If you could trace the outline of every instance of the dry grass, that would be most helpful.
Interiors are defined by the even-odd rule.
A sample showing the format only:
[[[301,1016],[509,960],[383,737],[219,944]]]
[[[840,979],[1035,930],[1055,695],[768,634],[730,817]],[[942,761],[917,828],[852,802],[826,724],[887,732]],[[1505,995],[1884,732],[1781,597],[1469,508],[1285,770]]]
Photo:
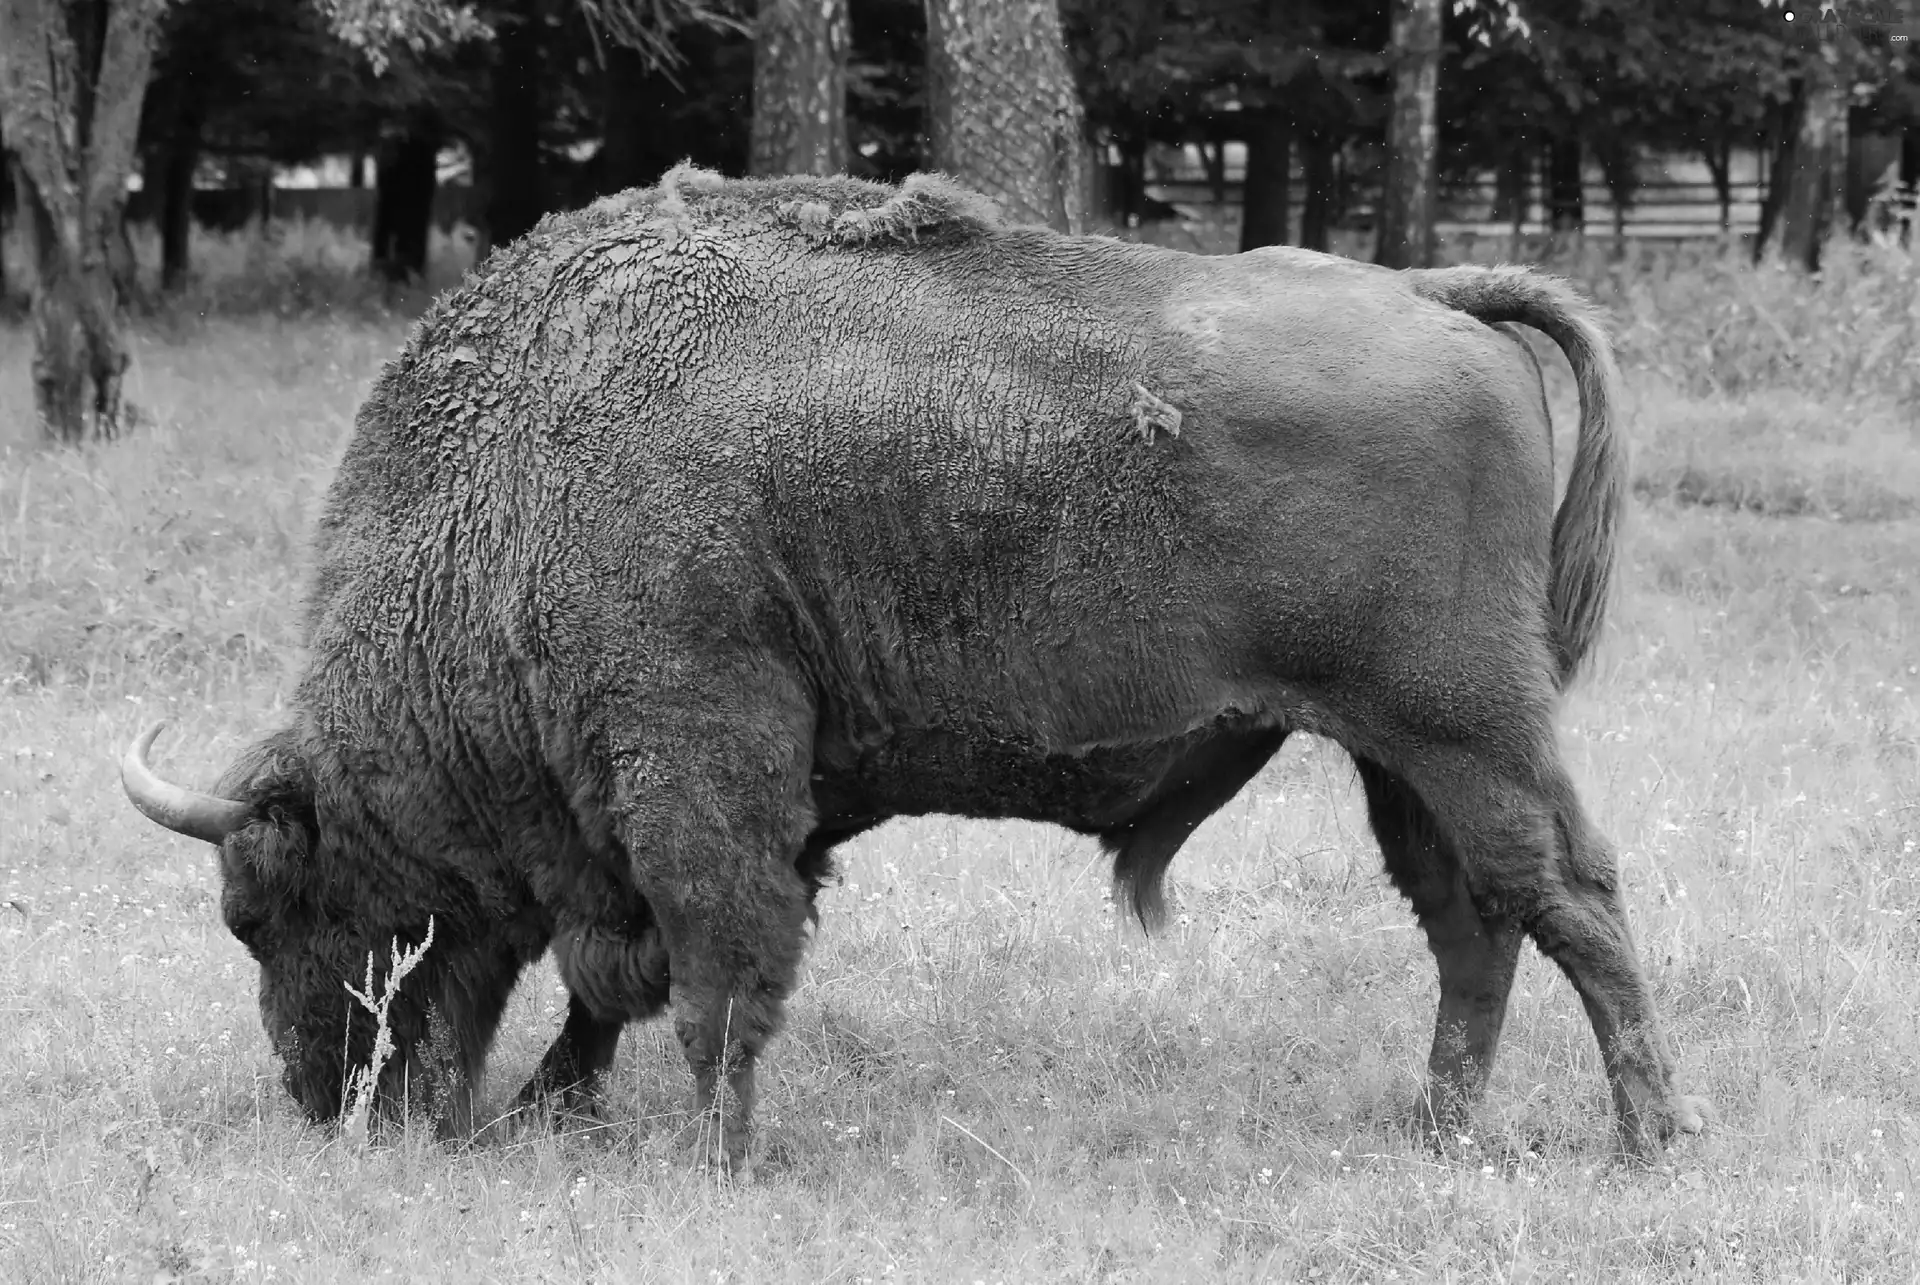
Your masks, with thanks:
[[[1869,364],[1807,346],[1793,365],[1766,360],[1770,316],[1850,315],[1855,334],[1894,315],[1863,258],[1859,276],[1808,286],[1705,261],[1620,277],[1640,449],[1631,562],[1601,664],[1565,709],[1566,740],[1592,809],[1616,840],[1643,947],[1692,1087],[1715,1099],[1719,1123],[1650,1173],[1611,1162],[1607,1098],[1586,1019],[1556,972],[1528,953],[1491,1097],[1471,1146],[1433,1155],[1403,1129],[1433,1017],[1433,968],[1408,914],[1384,885],[1343,756],[1303,740],[1197,834],[1175,869],[1176,921],[1151,941],[1119,923],[1092,845],[1047,828],[931,820],[893,824],[852,846],[765,1082],[762,1179],[737,1189],[667,1163],[661,1145],[684,1111],[688,1077],[662,1022],[628,1033],[606,1127],[453,1151],[417,1131],[363,1153],[302,1124],[275,1081],[245,954],[219,924],[215,871],[204,847],[156,832],[120,796],[114,761],[141,721],[164,712],[183,729],[162,745],[168,768],[203,783],[278,712],[295,674],[300,549],[358,396],[403,332],[396,318],[199,320],[141,332],[133,392],[154,423],[114,446],[49,453],[26,425],[25,334],[0,327],[0,1077],[0,1280],[415,1280],[1855,1280],[1914,1280],[1920,1203],[1920,706],[1920,446],[1912,422],[1910,333]],[[564,997],[544,965],[522,984],[497,1046],[492,1104],[521,1080],[556,1029]],[[1708,360],[1677,342],[1730,318]],[[1656,320],[1673,348],[1636,336]]]

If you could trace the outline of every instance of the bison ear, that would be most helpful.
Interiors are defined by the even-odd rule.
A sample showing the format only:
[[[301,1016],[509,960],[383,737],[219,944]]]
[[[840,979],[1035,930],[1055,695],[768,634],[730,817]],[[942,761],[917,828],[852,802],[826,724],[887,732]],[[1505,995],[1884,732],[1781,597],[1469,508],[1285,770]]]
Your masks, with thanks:
[[[226,838],[228,855],[244,864],[263,884],[284,886],[299,879],[313,848],[317,828],[312,775],[289,730],[268,739],[238,761],[222,784],[232,797],[246,798],[252,807],[252,819]]]
[[[283,887],[298,880],[306,864],[311,847],[312,832],[303,820],[276,807],[230,836],[227,845],[233,856],[245,863],[262,883],[269,887]]]

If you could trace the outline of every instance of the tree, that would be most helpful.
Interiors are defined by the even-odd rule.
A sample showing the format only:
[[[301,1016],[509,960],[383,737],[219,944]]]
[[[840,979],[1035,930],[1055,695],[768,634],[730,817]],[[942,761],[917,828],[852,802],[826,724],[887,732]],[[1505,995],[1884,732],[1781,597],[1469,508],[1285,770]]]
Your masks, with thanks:
[[[1441,49],[1441,0],[1392,0],[1391,56],[1394,84],[1388,135],[1388,157],[1378,225],[1377,263],[1394,268],[1431,267],[1434,249],[1435,185],[1438,150],[1437,100]]]
[[[847,103],[850,30],[846,0],[761,0],[755,27],[753,106],[750,169],[755,175],[805,174],[826,175],[845,171],[848,157]]]
[[[1754,251],[1756,260],[1770,258],[1811,271],[1819,270],[1822,247],[1838,221],[1836,213],[1844,199],[1848,132],[1848,85],[1855,77],[1863,52],[1837,23],[1819,25],[1833,29],[1816,33],[1799,51],[1798,68],[1789,99],[1780,112],[1781,128],[1771,185]]]
[[[197,86],[186,77],[165,81],[156,76],[143,116],[143,131],[155,136],[145,151],[141,185],[147,212],[159,225],[162,253],[161,289],[167,291],[176,290],[188,274],[193,189],[203,143],[204,101]]]
[[[554,80],[545,61],[549,48],[549,11],[545,0],[506,0],[493,18],[494,40],[489,121],[480,156],[487,192],[484,209],[485,233],[490,243],[505,244],[530,230],[550,207],[542,161],[541,130],[546,117],[546,89]]]
[[[1336,143],[1330,131],[1314,127],[1306,131],[1301,138],[1303,181],[1305,191],[1297,242],[1301,247],[1322,252],[1328,251],[1334,199]]]
[[[1784,148],[1774,182],[1781,187],[1774,244],[1780,259],[1815,272],[1819,267],[1821,249],[1835,222],[1834,212],[1843,196],[1847,141],[1847,98],[1838,67],[1838,57],[1831,44],[1824,44],[1806,62],[1791,119],[1789,145]]]
[[[438,81],[424,83],[418,60],[403,56],[377,81],[364,67],[364,60],[332,35],[318,12],[304,0],[182,0],[166,7],[140,129],[141,193],[130,203],[129,216],[157,221],[162,237],[162,289],[176,288],[187,276],[195,175],[204,157],[231,170],[244,158],[281,164],[305,163],[327,152],[363,151],[375,141],[381,120],[398,112],[412,98],[445,96],[446,87]]]
[[[928,129],[932,164],[993,196],[1011,219],[1079,232],[1085,222],[1087,152],[1080,101],[1068,68],[1056,0],[928,0]]]
[[[849,167],[861,176],[897,183],[924,166],[926,111],[926,11],[922,0],[850,0],[851,49],[848,73]]]
[[[434,198],[437,182],[437,162],[445,131],[433,110],[422,107],[394,123],[377,152],[375,212],[371,240],[371,266],[392,283],[416,280],[426,275]]]
[[[14,213],[15,205],[11,173],[12,163],[5,141],[4,131],[0,131],[0,308],[4,307],[7,295],[7,276],[5,258],[5,231]],[[0,112],[0,118],[4,118],[4,112]]]
[[[152,63],[159,12],[159,0],[0,0],[0,126],[18,158],[19,198],[36,258],[37,278],[31,305],[35,347],[32,369],[36,410],[49,435],[64,442],[116,433],[123,417],[122,378],[129,360],[113,272],[144,95]]]
[[[1336,181],[1334,159],[1341,145],[1375,115],[1371,82],[1384,64],[1379,51],[1386,38],[1385,8],[1377,0],[1063,0],[1070,50],[1095,136],[1116,148],[1130,170],[1151,142],[1200,144],[1217,203],[1225,198],[1224,144],[1236,138],[1248,144],[1241,249],[1285,242],[1289,228],[1291,154],[1299,149],[1307,192],[1300,230],[1324,247]]]
[[[737,32],[691,25],[678,31],[674,43],[675,62],[671,69],[649,60],[649,55],[624,46],[607,47],[594,113],[602,144],[592,163],[594,190],[603,194],[651,184],[668,168],[682,160],[731,173],[744,173],[748,162],[753,50]]]
[[[492,57],[484,78],[486,107],[466,139],[474,152],[477,184],[485,193],[481,250],[528,232],[545,212],[594,190],[615,190],[658,174],[644,173],[661,141],[648,139],[674,95],[685,99],[668,74],[664,91],[651,74],[669,73],[681,62],[675,36],[694,31],[739,32],[743,27],[731,14],[731,0],[487,0],[480,8],[463,0],[312,0],[326,15],[334,34],[364,54],[377,75],[398,57],[478,50]],[[603,156],[583,168],[564,155],[565,146],[583,141],[577,126],[599,116]],[[597,103],[583,103],[577,93],[584,61],[576,56],[582,31],[601,73]]]
[[[1292,133],[1291,120],[1283,107],[1269,106],[1246,113],[1246,169],[1242,192],[1242,221],[1240,247],[1241,252],[1264,246],[1286,244],[1288,232]]]

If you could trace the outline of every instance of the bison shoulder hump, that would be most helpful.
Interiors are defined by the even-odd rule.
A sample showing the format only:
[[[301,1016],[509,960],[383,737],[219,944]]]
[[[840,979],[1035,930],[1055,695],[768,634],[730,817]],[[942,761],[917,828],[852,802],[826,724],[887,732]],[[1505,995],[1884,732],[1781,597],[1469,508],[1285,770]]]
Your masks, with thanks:
[[[667,171],[656,188],[602,201],[606,216],[671,221],[685,231],[698,227],[732,230],[745,234],[771,227],[795,230],[812,243],[837,246],[898,245],[975,239],[1005,226],[993,201],[939,173],[913,174],[897,187],[842,176],[824,177],[793,176],[767,179],[730,179],[686,164]]]

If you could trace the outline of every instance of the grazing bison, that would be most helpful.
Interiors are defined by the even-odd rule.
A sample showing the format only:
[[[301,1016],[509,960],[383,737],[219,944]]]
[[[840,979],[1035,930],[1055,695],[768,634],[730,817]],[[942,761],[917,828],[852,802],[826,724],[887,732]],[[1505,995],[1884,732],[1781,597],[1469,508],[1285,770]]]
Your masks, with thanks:
[[[226,922],[261,964],[261,1006],[293,1096],[316,1118],[338,1112],[345,1060],[364,1061],[372,1034],[340,989],[389,938],[437,938],[397,1004],[389,1092],[436,1047],[471,1085],[518,972],[551,944],[572,997],[565,1027],[523,1097],[579,1090],[609,1065],[622,1025],[672,1004],[702,1111],[718,1108],[720,1158],[744,1158],[757,1056],[779,1024],[832,847],[890,817],[934,813],[1047,820],[1099,838],[1143,922],[1160,915],[1163,872],[1190,832],[1252,778],[1295,729],[1333,738],[1353,754],[1388,870],[1425,928],[1441,980],[1427,1119],[1447,1123],[1485,1088],[1524,935],[1565,970],[1597,1033],[1627,1146],[1642,1153],[1702,1121],[1679,1095],[1605,845],[1574,795],[1552,726],[1558,694],[1595,643],[1614,559],[1624,470],[1606,342],[1567,288],[1518,268],[1397,273],[1285,248],[1217,258],[1000,224],[986,201],[933,176],[887,188],[841,178],[735,182],[682,168],[660,185],[543,222],[427,315],[362,409],[318,526],[305,673],[291,723],[245,755],[211,796],[167,784],[146,767],[149,732],[124,764],[129,795],[161,824],[220,845]],[[1570,485],[1556,513],[1546,405],[1532,359],[1494,324],[1535,326],[1558,343],[1576,373],[1583,411]]]

